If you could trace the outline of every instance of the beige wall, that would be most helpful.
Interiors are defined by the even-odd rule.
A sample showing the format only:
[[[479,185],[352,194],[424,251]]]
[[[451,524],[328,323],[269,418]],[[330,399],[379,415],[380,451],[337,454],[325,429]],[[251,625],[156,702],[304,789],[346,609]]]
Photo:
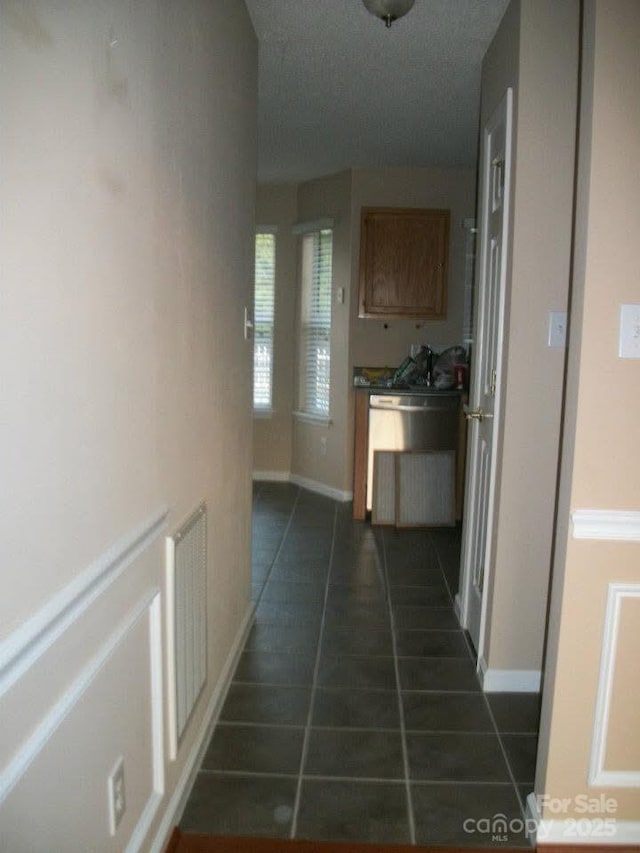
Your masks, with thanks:
[[[419,343],[446,346],[462,343],[466,234],[462,226],[463,220],[475,217],[476,167],[467,169],[437,168],[407,169],[394,168],[378,169],[358,169],[353,171],[352,220],[354,253],[352,258],[351,289],[351,364],[363,366],[398,366],[408,354],[411,343]],[[358,319],[359,258],[360,225],[361,209],[368,206],[393,207],[441,208],[451,210],[447,318],[443,321],[421,321],[396,319],[382,320]]]
[[[352,371],[355,365],[398,365],[408,353],[410,344],[416,342],[443,346],[462,342],[465,257],[465,236],[461,221],[474,216],[475,206],[475,169],[393,169],[354,170],[299,185],[297,219],[302,222],[331,216],[335,221],[334,242],[334,300],[333,304],[331,425],[311,424],[294,419],[291,474],[348,495],[352,488],[353,425]],[[386,330],[382,321],[357,319],[360,215],[361,206],[376,206],[443,207],[451,210],[449,301],[447,320],[442,322],[388,321]],[[285,454],[281,451],[286,433],[284,423],[279,437],[274,436],[274,428],[281,422],[279,411],[272,423],[256,420],[254,430],[254,471],[284,472]],[[291,217],[290,187],[260,187],[258,198],[258,221],[268,225],[268,218]],[[287,330],[288,338],[280,343],[281,351],[296,360],[290,301],[285,307],[279,303],[277,341]],[[297,247],[291,245],[290,225],[283,225],[278,237],[290,258],[286,261],[286,280],[281,283],[281,274],[277,272],[278,284],[290,298],[288,271],[295,268],[291,258]],[[291,364],[282,358],[276,368],[276,387],[282,389],[291,379]],[[336,293],[339,287],[344,289],[344,305],[337,302]],[[296,408],[295,376],[291,410]]]
[[[349,282],[352,247],[352,237],[349,215],[352,180],[351,171],[300,184],[298,192],[298,222],[309,222],[326,217],[334,218],[333,255],[333,288],[334,294],[332,312],[330,418],[330,425],[309,423],[296,419],[293,428],[292,474],[341,492],[349,492],[351,488],[346,459],[349,374]],[[338,288],[344,288],[345,299],[343,304],[339,304],[336,297]],[[298,406],[294,395],[294,409]]]
[[[586,2],[575,253],[563,452],[538,771],[535,790],[554,797],[584,795],[613,797],[618,805],[613,815],[589,815],[615,818],[629,842],[640,843],[640,728],[637,665],[639,650],[640,546],[637,533],[632,541],[611,541],[605,530],[600,539],[575,539],[571,513],[584,510],[637,511],[640,507],[637,429],[640,412],[640,384],[639,361],[618,359],[619,304],[640,302],[636,236],[640,227],[640,175],[634,165],[640,145],[640,107],[637,96],[640,83],[637,46],[640,40],[640,8],[634,0],[606,2]],[[596,706],[599,678],[611,679],[611,715],[602,730],[606,771],[633,773],[626,785],[588,782],[591,752],[598,742],[597,725],[606,719]],[[618,624],[606,617],[607,596],[615,583],[627,586],[620,603]],[[607,635],[616,642],[610,661],[602,652]],[[545,809],[544,817],[577,818],[573,805],[560,817]]]
[[[501,375],[503,407],[499,425],[502,450],[498,464],[496,509],[491,566],[487,595],[489,605],[483,664],[489,670],[537,674],[541,670],[553,532],[565,349],[547,347],[548,312],[567,308],[569,280],[578,56],[578,3],[547,0],[525,0],[510,5],[483,65],[482,123],[486,122],[510,85],[514,90],[514,156],[511,234],[508,271],[504,358]]]
[[[293,184],[278,185],[259,185],[257,194],[256,221],[258,226],[277,228],[276,239],[276,270],[274,348],[274,364],[272,394],[273,411],[267,416],[254,416],[253,470],[257,473],[288,476],[291,469],[292,439],[292,423],[291,414],[295,397],[294,392],[294,369],[296,357],[295,345],[297,277],[297,239],[291,230],[297,221],[297,185]]]
[[[1,7],[0,156],[3,225],[0,233],[3,303],[0,319],[3,409],[0,427],[3,592],[0,598],[0,771],[13,787],[0,793],[1,846],[14,851],[41,849],[122,850],[134,834],[145,849],[155,835],[204,732],[205,713],[250,606],[251,348],[242,335],[243,306],[251,301],[256,145],[257,45],[244,4],[222,0],[56,3],[7,1]],[[204,499],[209,508],[208,681],[175,763],[167,759],[162,678],[165,665],[163,536]],[[116,838],[109,838],[106,778],[118,755],[124,755],[128,808]]]

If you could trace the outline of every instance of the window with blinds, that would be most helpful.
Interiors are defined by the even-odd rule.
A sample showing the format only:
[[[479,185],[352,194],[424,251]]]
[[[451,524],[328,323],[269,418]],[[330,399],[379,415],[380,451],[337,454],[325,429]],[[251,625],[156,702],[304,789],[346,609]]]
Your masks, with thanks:
[[[272,405],[273,353],[275,286],[275,233],[257,233],[255,239],[255,276],[254,299],[254,356],[253,401],[254,410],[270,410]]]
[[[300,410],[306,414],[328,418],[330,409],[330,361],[332,282],[332,244],[333,232],[330,228],[304,234],[302,238],[302,279],[300,345]]]

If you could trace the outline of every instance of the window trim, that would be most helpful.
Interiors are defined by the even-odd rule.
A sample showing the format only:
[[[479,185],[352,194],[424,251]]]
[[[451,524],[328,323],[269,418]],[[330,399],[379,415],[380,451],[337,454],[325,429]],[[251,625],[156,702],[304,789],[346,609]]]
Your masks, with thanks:
[[[296,421],[319,425],[330,426],[334,423],[330,415],[323,415],[315,414],[299,410],[297,410],[292,412],[292,416]]]

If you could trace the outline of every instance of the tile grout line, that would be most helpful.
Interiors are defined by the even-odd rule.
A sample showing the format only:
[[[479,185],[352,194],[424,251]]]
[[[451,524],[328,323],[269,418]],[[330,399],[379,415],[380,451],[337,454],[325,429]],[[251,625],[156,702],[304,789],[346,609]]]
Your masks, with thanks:
[[[436,556],[436,559],[451,601],[451,607],[455,614],[455,598],[452,594],[451,589],[443,564],[439,550],[435,542],[429,534],[429,540]],[[469,636],[468,631],[459,624],[459,628],[462,632],[463,637],[467,650],[468,656],[475,665],[477,670],[477,656],[475,650],[472,646]]]
[[[259,681],[235,682],[239,684],[268,686],[274,684],[306,690],[309,704],[306,715],[303,708],[298,723],[288,723],[235,720],[219,720],[221,727],[237,726],[291,729],[299,732],[301,753],[299,762],[294,761],[291,769],[278,772],[242,770],[206,769],[201,767],[199,771],[203,776],[246,777],[257,779],[287,779],[290,793],[293,797],[289,835],[293,838],[297,837],[302,791],[308,796],[309,791],[303,786],[317,782],[344,782],[376,785],[385,782],[394,787],[400,797],[401,786],[406,792],[406,812],[410,822],[411,842],[415,846],[415,822],[420,812],[415,812],[412,793],[419,789],[442,786],[454,787],[460,784],[460,779],[411,779],[411,767],[408,749],[408,737],[414,734],[438,735],[443,733],[476,735],[497,738],[508,771],[503,782],[482,780],[464,780],[465,785],[480,789],[489,784],[503,788],[506,794],[515,788],[516,800],[522,810],[522,796],[503,739],[510,733],[535,738],[535,733],[500,731],[487,695],[483,693],[491,724],[489,730],[469,732],[410,728],[406,724],[409,718],[404,713],[403,698],[405,693],[412,694],[478,695],[478,690],[456,690],[438,689],[402,690],[400,664],[404,660],[423,660],[425,655],[398,655],[401,630],[411,633],[413,629],[402,629],[396,626],[395,613],[389,582],[394,566],[393,543],[389,536],[380,535],[378,540],[382,553],[382,581],[385,587],[386,609],[390,612],[392,655],[394,660],[396,697],[399,709],[399,729],[313,725],[315,700],[324,690],[331,691],[349,690],[357,692],[359,688],[319,685],[319,671],[327,661],[323,653],[327,648],[324,638],[330,639],[333,628],[331,611],[328,607],[332,585],[333,569],[338,563],[344,520],[335,503],[333,511],[324,518],[316,533],[321,533],[324,543],[330,537],[331,546],[325,559],[328,563],[323,596],[319,602],[319,622],[315,653],[312,642],[308,645],[309,664],[313,663],[313,671],[307,672],[306,683],[283,681],[265,682]],[[393,779],[361,776],[312,774],[306,767],[313,733],[319,729],[334,731],[394,732],[401,737],[404,766]],[[303,490],[298,489],[296,496],[291,502],[288,519],[254,607],[262,600],[262,594],[291,533],[296,530],[300,512],[306,512]],[[451,594],[443,566],[447,562],[429,535],[429,542],[436,554],[436,559],[450,598]],[[346,655],[339,651],[333,651],[335,657],[369,657],[388,660],[389,655],[372,655],[364,651]],[[255,649],[266,652],[301,656],[301,650],[292,646],[287,649]],[[466,659],[458,656],[427,655],[426,658],[451,662]],[[449,633],[461,630],[444,628],[420,629],[426,633],[436,632]],[[474,658],[467,633],[462,631],[468,656]],[[391,690],[362,687],[362,691],[386,692],[390,694]],[[419,589],[424,585],[412,583],[401,586]],[[280,579],[287,582],[302,583],[307,581]],[[317,579],[320,593],[322,579]],[[281,622],[269,622],[273,627]]]
[[[476,652],[472,644],[469,633],[466,629],[463,629],[463,637],[466,644],[468,653],[470,658],[474,664],[476,668],[476,673],[478,670],[478,657]]]
[[[295,499],[292,504],[287,523],[282,534],[278,547],[275,553],[268,570],[262,581],[259,595],[256,600],[252,604],[252,620],[254,625],[258,607],[268,580],[272,572],[274,566],[280,554],[291,525],[293,517],[301,496],[301,490],[298,486]],[[255,513],[255,508],[261,493],[264,489],[264,483],[258,489],[256,494],[252,496],[252,557],[253,555],[253,517]],[[235,669],[226,691],[227,695],[232,683],[234,682]],[[248,637],[243,646],[241,654],[245,654]],[[205,772],[201,762],[198,770],[198,774]],[[219,718],[211,736],[212,738],[220,722]],[[253,564],[251,567],[251,583],[253,583]],[[236,670],[239,663],[239,659],[236,665]]]
[[[525,809],[521,797],[518,785],[515,779],[503,740],[486,693],[482,689],[480,692],[483,698],[490,717],[499,746],[509,774],[510,784],[515,792],[517,801],[524,817]],[[440,570],[452,601],[452,606],[454,605],[454,601],[448,581],[442,565],[439,551],[433,542],[432,543]],[[477,665],[477,655],[471,644],[467,631],[463,629],[463,634],[469,653],[471,660]]]
[[[526,817],[526,810],[520,795],[518,784],[515,778],[507,752],[503,742],[502,737],[486,693],[483,691],[482,693],[491,719],[493,724],[498,741],[508,772],[511,783],[515,791],[516,797],[522,813],[523,817]]]
[[[338,508],[336,503],[334,507],[331,546],[329,557],[319,635],[312,681],[309,705],[302,748],[291,824],[289,838],[293,839],[296,837],[304,771],[308,751],[311,732],[311,725],[320,663],[322,643],[323,639],[330,578],[336,539]]]
[[[397,649],[395,619],[390,594],[387,566],[386,548],[384,530],[381,530],[382,557],[385,587],[390,620],[392,645],[399,717],[401,742],[403,758],[405,791],[407,802],[407,814],[409,829],[410,841],[411,845],[416,845],[416,837],[414,813],[410,781],[409,762],[404,715]]]
[[[403,693],[420,694],[430,694],[481,695],[482,689],[471,690],[462,688],[450,688],[446,689],[440,688],[427,689],[415,688],[404,688]],[[280,681],[248,681],[234,679],[233,683],[237,685],[256,685],[274,687],[283,687],[300,688],[309,687],[308,683],[302,682]],[[373,686],[361,687],[350,687],[346,685],[331,685],[317,688],[326,691],[340,691],[349,690],[353,692],[368,692],[379,693],[396,692],[396,688],[392,690]],[[272,654],[278,654],[289,657],[305,657],[307,656],[288,652],[272,652],[268,650],[250,649],[259,653]],[[397,660],[426,660],[439,658],[408,658],[400,656]],[[504,732],[504,734],[533,734],[535,733],[517,732]],[[462,658],[442,658],[448,662],[454,660],[467,660]],[[376,659],[388,659],[379,657]]]
[[[299,723],[265,722],[256,721],[230,720],[225,719],[218,722],[218,728],[275,728],[282,729],[303,730],[307,724]],[[433,728],[433,729],[405,727],[406,733],[420,735],[451,735],[489,737],[494,737],[494,730]],[[323,725],[316,724],[313,728],[319,731],[347,732],[378,733],[382,734],[391,733],[399,733],[400,727],[351,726]],[[537,737],[533,734],[517,732],[503,732],[511,736],[526,737]],[[342,692],[347,688],[338,688]],[[398,693],[395,690],[387,692]]]
[[[428,539],[430,546],[435,554],[436,560],[450,599],[450,607],[454,609],[455,613],[455,600],[452,594],[450,585],[442,564],[440,553],[430,533],[428,535]]]
[[[303,774],[303,780],[326,782],[351,782],[376,785],[387,784],[399,787],[404,787],[406,783],[404,778],[400,778],[356,776],[342,776],[318,774]],[[214,768],[201,768],[198,772],[206,776],[253,778],[262,779],[266,778],[295,779],[298,774],[292,773],[269,771],[225,770]],[[417,779],[412,783],[418,787],[441,786],[459,786],[462,782],[457,779]],[[502,787],[509,789],[513,786],[510,781],[505,782],[493,781],[489,783],[485,780],[464,780],[463,785],[477,787],[486,787],[488,783],[493,787]]]
[[[254,604],[254,617],[257,612],[258,607],[262,599],[263,594],[274,567],[281,552],[285,541],[290,529],[293,518],[301,496],[301,490],[299,486],[296,497],[292,505],[287,523],[285,527],[277,549],[272,560],[268,570],[262,582],[260,592]]]

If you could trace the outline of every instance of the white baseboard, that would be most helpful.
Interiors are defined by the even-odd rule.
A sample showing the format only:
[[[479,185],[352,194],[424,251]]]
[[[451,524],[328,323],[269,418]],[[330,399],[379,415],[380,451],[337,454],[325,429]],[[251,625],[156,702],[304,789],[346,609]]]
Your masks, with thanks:
[[[308,490],[325,496],[343,502],[351,501],[353,497],[353,492],[349,491],[343,491],[325,484],[318,481],[295,474],[290,474],[290,482],[300,486]]]
[[[342,502],[346,502],[353,499],[353,492],[340,490],[318,481],[285,471],[256,471],[253,472],[253,480],[259,482],[290,482],[308,490]]]
[[[290,482],[290,472],[286,471],[259,471],[255,470],[252,475],[253,481],[262,482]]]
[[[245,614],[207,706],[200,729],[189,753],[175,789],[169,801],[155,837],[149,848],[150,853],[162,853],[174,828],[180,820],[193,786],[207,746],[219,717],[219,714],[225,699],[239,658],[254,620],[255,608],[251,604]]]
[[[483,691],[488,693],[499,692],[539,692],[541,688],[541,672],[537,670],[503,670],[487,668],[486,661],[481,657],[479,663],[480,672]]]
[[[536,837],[537,850],[544,851],[544,845],[570,845],[574,848],[579,845],[594,847],[598,850],[615,845],[636,846],[640,845],[640,822],[619,820],[612,816],[607,816],[599,818],[586,818],[582,816],[574,819],[556,820],[542,820],[538,825]]]

